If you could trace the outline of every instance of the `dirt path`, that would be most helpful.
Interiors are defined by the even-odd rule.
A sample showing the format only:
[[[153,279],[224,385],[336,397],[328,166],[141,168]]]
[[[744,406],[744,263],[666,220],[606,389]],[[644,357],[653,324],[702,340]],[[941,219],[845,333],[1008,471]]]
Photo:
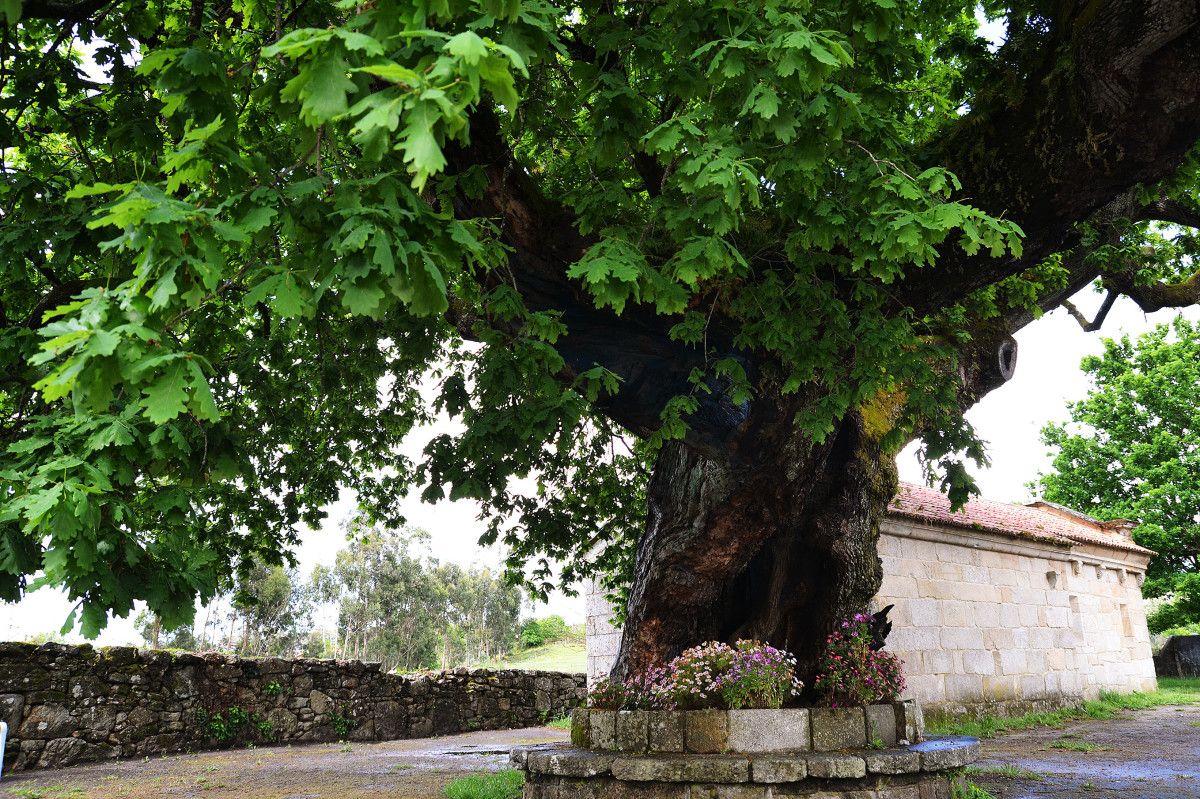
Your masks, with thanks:
[[[1042,775],[1042,779],[977,774],[971,779],[1000,799],[1200,799],[1200,706],[1170,706],[1121,714],[1116,720],[1076,722],[1059,729],[1043,729],[1014,733],[984,742],[984,758],[975,768],[987,770],[1010,765]]]
[[[442,789],[449,781],[466,774],[505,768],[512,745],[565,740],[568,733],[548,727],[519,730],[483,732],[440,738],[365,744],[322,744],[299,747],[258,748],[171,756],[146,760],[114,761],[65,769],[25,772],[6,777],[0,784],[1,799],[179,799],[199,797],[206,799],[444,799]]]

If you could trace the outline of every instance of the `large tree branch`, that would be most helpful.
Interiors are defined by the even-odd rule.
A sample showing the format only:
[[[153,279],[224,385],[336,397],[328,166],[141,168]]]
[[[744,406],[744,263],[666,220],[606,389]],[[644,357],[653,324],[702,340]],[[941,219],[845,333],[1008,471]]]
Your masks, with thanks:
[[[554,346],[567,363],[565,381],[599,364],[623,378],[616,396],[600,398],[596,407],[616,423],[642,436],[658,428],[662,409],[671,398],[690,392],[690,372],[705,365],[708,351],[673,340],[669,332],[679,318],[658,315],[653,308],[631,303],[620,316],[609,309],[598,308],[582,283],[566,277],[569,266],[579,260],[595,240],[579,234],[572,211],[545,196],[505,143],[495,114],[485,107],[473,116],[469,146],[448,150],[451,172],[479,166],[486,174],[482,196],[457,198],[455,210],[459,216],[491,218],[499,222],[504,240],[511,250],[506,278],[513,283],[530,310],[558,310],[568,331]],[[732,406],[722,390],[697,396],[700,405],[687,444],[715,454],[745,421],[748,409]],[[733,353],[729,333],[715,324],[706,346],[720,358]],[[452,304],[452,323],[467,334],[472,323],[492,323]],[[754,364],[746,363],[747,371],[753,374]]]
[[[80,22],[90,19],[93,14],[110,4],[114,0],[24,0],[21,7],[21,19],[39,19],[57,21]]]
[[[969,255],[947,244],[935,268],[916,271],[893,292],[900,306],[922,315],[942,310],[977,290],[1033,267],[1049,254],[1078,248],[1078,223],[1115,215],[1133,219],[1135,189],[1171,175],[1200,136],[1200,0],[1163,0],[1153,3],[1096,0],[1055,18],[1053,34],[1022,33],[1006,46],[997,62],[997,90],[977,98],[970,113],[924,159],[950,168],[962,179],[964,196],[988,212],[1016,220],[1026,233],[1023,256],[998,259]],[[634,304],[620,316],[597,308],[582,286],[566,278],[567,267],[579,259],[593,242],[577,232],[572,212],[541,194],[533,179],[512,156],[493,114],[483,109],[472,123],[471,145],[451,155],[452,170],[482,165],[487,177],[483,197],[459,199],[459,214],[498,219],[511,252],[509,276],[531,309],[561,309],[569,334],[556,345],[575,374],[600,363],[625,378],[618,395],[605,401],[600,409],[618,423],[640,434],[656,428],[664,402],[689,390],[686,376],[710,354],[672,341],[668,332],[675,321]],[[978,364],[979,397],[1003,378],[1003,347],[1033,314],[1015,310],[995,332],[996,340],[967,359]],[[696,431],[714,451],[746,421],[745,409],[731,408],[718,391],[708,395]],[[1078,253],[1070,263],[1067,283],[1038,303],[1048,311],[1097,278],[1097,269]],[[718,317],[710,343],[719,354],[734,351]],[[1179,215],[1179,209],[1163,205],[1155,213]],[[1013,74],[1020,74],[1022,83],[1014,87]]]
[[[1200,303],[1200,270],[1183,280],[1174,283],[1158,282],[1148,284],[1138,284],[1132,271],[1113,274],[1105,274],[1104,284],[1133,300],[1143,311],[1149,313],[1168,308],[1182,308]]]
[[[1076,4],[1053,24],[1053,32],[1040,36],[1025,35],[1001,51],[992,93],[978,97],[973,109],[928,156],[929,163],[941,163],[959,175],[965,195],[984,210],[1015,220],[1026,233],[1023,256],[998,259],[969,256],[953,247],[946,247],[936,268],[916,272],[898,287],[897,296],[920,314],[938,311],[976,290],[1035,265],[1049,254],[1075,246],[1077,225],[1140,185],[1152,185],[1173,174],[1200,137],[1200,4],[1195,0],[1162,0],[1150,3],[1125,0]],[[1014,87],[1011,77],[1015,63],[1028,65],[1021,85]]]
[[[1143,207],[1138,218],[1144,220],[1150,220],[1196,228],[1200,228],[1200,211],[1193,207],[1178,200],[1167,198],[1163,198]]]

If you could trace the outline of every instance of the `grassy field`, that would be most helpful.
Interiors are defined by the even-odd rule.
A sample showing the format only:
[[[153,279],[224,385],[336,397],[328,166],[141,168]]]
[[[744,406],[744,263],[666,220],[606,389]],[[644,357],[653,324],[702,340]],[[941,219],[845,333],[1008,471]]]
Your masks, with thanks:
[[[570,634],[567,638],[538,647],[534,647],[515,652],[503,658],[480,664],[484,668],[506,668],[581,673],[586,671],[586,644],[582,624],[572,628]]]
[[[1155,692],[1125,694],[1105,693],[1097,700],[1085,702],[1081,707],[1042,713],[1034,713],[1016,717],[987,716],[977,720],[965,721],[930,721],[927,725],[928,733],[936,735],[965,735],[988,738],[1001,733],[1038,727],[1056,727],[1070,721],[1081,719],[1106,719],[1114,717],[1119,711],[1151,708],[1164,705],[1200,704],[1200,678],[1159,678],[1159,689]]]

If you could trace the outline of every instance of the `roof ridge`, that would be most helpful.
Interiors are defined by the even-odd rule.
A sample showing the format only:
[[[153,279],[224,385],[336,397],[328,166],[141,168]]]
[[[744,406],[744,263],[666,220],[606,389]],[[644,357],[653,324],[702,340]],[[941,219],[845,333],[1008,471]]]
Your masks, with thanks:
[[[940,491],[931,487],[902,481],[895,497],[889,504],[889,514],[968,529],[993,532],[1016,537],[1025,537],[1060,544],[1086,543],[1127,551],[1153,554],[1133,541],[1130,532],[1135,525],[1127,520],[1101,521],[1073,509],[1043,500],[1036,500],[1031,503],[1004,502],[980,497],[971,499],[957,511],[951,510],[949,498]]]

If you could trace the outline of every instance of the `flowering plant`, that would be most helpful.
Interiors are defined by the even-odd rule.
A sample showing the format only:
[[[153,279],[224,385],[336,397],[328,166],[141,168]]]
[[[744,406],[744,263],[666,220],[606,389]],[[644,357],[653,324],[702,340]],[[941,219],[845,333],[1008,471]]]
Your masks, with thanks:
[[[897,699],[905,686],[901,660],[892,653],[872,649],[868,614],[860,613],[841,623],[827,640],[826,652],[820,664],[820,671],[813,685],[832,708],[856,706]]]
[[[599,709],[628,709],[777,708],[802,690],[803,684],[795,678],[795,659],[785,651],[754,641],[741,640],[733,646],[718,642],[709,642],[686,651],[665,666],[653,668],[622,683],[607,678],[597,681],[589,691],[588,706]]]

